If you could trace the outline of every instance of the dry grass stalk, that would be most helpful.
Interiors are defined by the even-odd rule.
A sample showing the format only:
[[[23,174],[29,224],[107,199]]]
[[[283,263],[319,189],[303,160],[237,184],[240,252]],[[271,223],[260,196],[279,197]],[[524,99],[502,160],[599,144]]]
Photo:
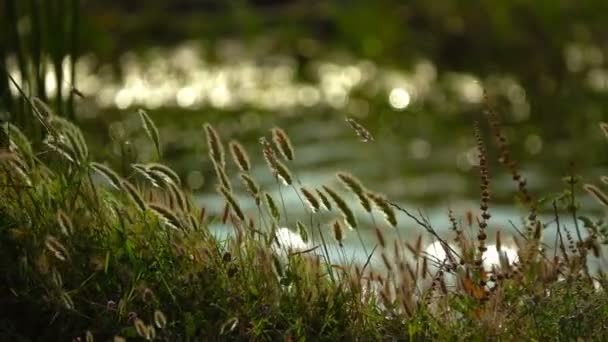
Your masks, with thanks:
[[[229,146],[233,160],[239,169],[243,172],[247,172],[251,169],[251,165],[249,157],[246,151],[242,145],[237,141],[234,140],[229,143]]]
[[[274,127],[272,130],[272,138],[275,145],[277,149],[286,160],[293,161],[294,159],[294,150],[290,140],[288,136],[284,130],[278,127]]]

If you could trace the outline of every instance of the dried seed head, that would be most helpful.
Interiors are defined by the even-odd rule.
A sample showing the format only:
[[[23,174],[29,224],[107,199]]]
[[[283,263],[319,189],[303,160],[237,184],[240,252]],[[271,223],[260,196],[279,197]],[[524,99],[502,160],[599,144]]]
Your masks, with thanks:
[[[346,117],[345,119],[346,121],[356,133],[361,140],[361,141],[365,142],[374,141],[374,139],[370,132],[353,118]]]
[[[294,159],[294,150],[291,143],[289,138],[283,129],[279,128],[280,127],[276,127],[272,129],[272,138],[275,145],[278,151],[280,152],[284,159],[291,161]]]
[[[45,240],[45,245],[48,250],[53,253],[54,256],[61,261],[65,261],[68,256],[68,254],[67,250],[63,244],[56,238],[50,235],[48,235]]]
[[[148,334],[148,330],[146,325],[145,324],[141,319],[137,318],[134,321],[134,326],[136,330],[137,333],[142,337],[147,338]]]
[[[372,201],[379,211],[380,210],[384,215],[385,219],[391,226],[396,227],[398,223],[397,220],[396,215],[393,208],[386,198],[382,195],[369,192],[368,191],[367,195]]]
[[[608,206],[608,195],[607,195],[601,190],[595,186],[591,184],[586,184],[583,186],[586,191],[591,194],[598,203],[604,206]]]
[[[275,176],[281,180],[285,186],[288,186],[292,184],[292,178],[291,174],[289,170],[284,164],[279,161],[275,159],[273,164],[275,173]]]
[[[269,193],[265,193],[266,202],[270,211],[272,216],[278,221],[280,218],[280,213],[279,209],[271,195]]]
[[[246,151],[242,145],[238,141],[232,140],[229,144],[230,151],[234,162],[237,166],[242,172],[248,172],[251,167],[250,160]]]
[[[301,237],[303,241],[303,242],[307,243],[308,241],[308,231],[307,227],[303,223],[298,220],[296,223],[297,229],[298,227],[298,232]]]
[[[345,172],[337,172],[337,177],[343,184],[347,188],[355,194],[359,199],[362,206],[367,212],[371,212],[371,204],[369,199],[366,195],[366,190],[363,186],[360,181],[350,174]]]
[[[322,186],[325,191],[332,199],[339,209],[343,215],[345,220],[350,229],[354,229],[357,228],[357,222],[354,214],[350,208],[344,200],[333,190],[326,186]]]
[[[181,182],[180,178],[177,173],[170,168],[164,165],[157,163],[150,163],[145,165],[146,169],[151,172],[158,176],[159,178],[163,179],[165,183],[173,183],[174,185],[181,186]]]
[[[307,204],[313,213],[314,213],[318,212],[320,208],[320,204],[318,200],[313,193],[306,188],[301,186],[300,190],[302,194],[303,194]]]
[[[334,237],[338,243],[340,247],[344,247],[343,246],[342,242],[344,237],[343,234],[342,228],[338,220],[333,223],[333,229]]]
[[[317,189],[315,191],[319,197],[321,201],[321,203],[325,209],[325,210],[329,211],[333,210],[332,209],[331,203],[325,194],[321,191]]]
[[[216,164],[221,166],[222,168],[225,167],[224,150],[219,135],[213,126],[208,123],[204,123],[204,129],[206,133],[207,138],[207,142],[209,149],[209,154],[211,158]]]
[[[167,320],[165,315],[159,310],[155,310],[154,315],[154,321],[156,325],[159,329],[164,329],[167,323]]]
[[[73,225],[71,220],[62,210],[58,210],[57,215],[57,221],[61,230],[64,235],[71,235],[73,232]]]
[[[287,186],[292,184],[292,178],[288,168],[282,163],[277,159],[272,148],[263,136],[260,141],[263,146],[263,154],[269,168],[273,174]]]

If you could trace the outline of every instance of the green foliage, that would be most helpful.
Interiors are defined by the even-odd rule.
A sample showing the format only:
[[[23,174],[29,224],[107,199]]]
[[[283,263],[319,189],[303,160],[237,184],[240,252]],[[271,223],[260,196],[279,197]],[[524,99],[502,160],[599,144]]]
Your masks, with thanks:
[[[5,126],[11,143],[0,159],[0,305],[0,340],[54,339],[58,337],[107,340],[117,336],[172,341],[234,339],[273,340],[481,340],[496,339],[533,340],[585,338],[601,340],[607,338],[608,298],[605,294],[606,278],[590,275],[585,262],[598,242],[593,236],[601,235],[603,224],[587,217],[581,220],[591,236],[552,259],[538,250],[538,240],[528,239],[520,245],[520,263],[485,270],[464,256],[477,254],[476,239],[461,240],[462,257],[459,263],[446,260],[435,270],[428,269],[419,241],[408,246],[414,256],[410,260],[404,257],[406,251],[397,246],[393,254],[383,248],[382,252],[388,271],[369,271],[359,265],[329,265],[327,249],[334,247],[321,240],[325,255],[307,251],[296,252],[276,244],[277,223],[280,218],[278,205],[265,191],[269,211],[260,211],[260,223],[248,222],[230,189],[220,188],[234,215],[223,218],[237,233],[222,240],[212,235],[205,219],[197,220],[199,208],[193,208],[190,194],[181,187],[179,178],[170,168],[158,163],[133,165],[132,174],[122,176],[102,164],[91,162],[82,134],[75,125],[49,117],[49,134],[65,145],[33,144],[15,126]],[[329,194],[343,214],[347,203],[331,189]],[[311,209],[311,226],[297,222],[301,234],[319,224]],[[148,186],[136,182],[142,172],[147,175]],[[389,200],[381,199],[388,211],[394,209]],[[57,155],[67,154],[72,158],[58,159]],[[419,224],[433,232],[423,219]],[[154,127],[148,117],[144,124]],[[448,275],[456,281],[448,284]]]

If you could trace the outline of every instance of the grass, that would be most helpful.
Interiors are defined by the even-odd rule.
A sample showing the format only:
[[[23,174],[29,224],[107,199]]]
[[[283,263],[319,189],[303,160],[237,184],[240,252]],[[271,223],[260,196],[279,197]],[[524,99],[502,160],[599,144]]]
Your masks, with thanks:
[[[246,148],[232,141],[231,152],[242,176],[229,175],[220,134],[208,123],[201,131],[201,142],[206,131],[211,159],[218,174],[218,192],[227,200],[223,216],[213,217],[197,206],[175,172],[161,163],[162,141],[152,119],[140,111],[144,129],[157,152],[158,161],[132,162],[131,169],[119,174],[109,165],[94,162],[79,128],[54,114],[39,100],[27,100],[32,120],[46,133],[43,141],[29,138],[16,126],[7,123],[2,126],[6,144],[0,155],[0,305],[0,340],[23,341],[79,338],[89,341],[137,339],[176,341],[201,340],[491,340],[605,340],[608,336],[608,283],[602,272],[594,273],[587,268],[587,260],[599,256],[606,239],[605,226],[589,218],[576,219],[580,210],[575,195],[585,187],[603,204],[606,196],[599,187],[584,184],[576,177],[567,177],[565,188],[548,203],[554,210],[557,229],[554,252],[550,253],[540,239],[546,224],[537,215],[542,203],[534,200],[510,153],[493,110],[488,109],[490,128],[496,138],[503,163],[512,175],[528,213],[518,241],[518,261],[506,259],[499,233],[494,246],[502,256],[499,265],[484,267],[484,253],[488,253],[488,229],[491,225],[490,182],[485,144],[477,127],[481,188],[479,218],[470,212],[461,219],[451,212],[452,236],[440,236],[424,216],[414,214],[380,194],[370,192],[352,175],[340,171],[337,176],[358,200],[349,202],[334,190],[319,184],[301,184],[289,165],[296,155],[285,131],[275,128],[273,144],[263,139],[264,154],[282,192],[295,191],[310,214],[308,223],[298,222],[300,234],[310,234],[311,250],[294,250],[276,240],[286,212],[250,175]],[[381,255],[385,268],[373,268],[344,260],[339,266],[328,263],[330,249],[341,250],[344,225],[357,229],[375,229],[378,244],[372,253]],[[444,261],[425,253],[420,237],[387,241],[382,230],[405,223],[396,221],[395,211],[403,212],[445,248]],[[258,213],[255,217],[245,215],[232,189],[238,186],[248,190],[257,205]],[[210,225],[224,222],[234,230],[234,235],[221,239],[211,234]],[[352,208],[362,204],[375,225],[369,228],[357,220]],[[575,234],[559,223],[561,215],[572,215],[577,223]],[[319,215],[324,210],[337,218],[327,227]],[[357,123],[353,128],[371,144],[371,134]],[[372,219],[376,210],[388,220],[386,225]],[[230,179],[244,179],[244,185],[230,184]]]

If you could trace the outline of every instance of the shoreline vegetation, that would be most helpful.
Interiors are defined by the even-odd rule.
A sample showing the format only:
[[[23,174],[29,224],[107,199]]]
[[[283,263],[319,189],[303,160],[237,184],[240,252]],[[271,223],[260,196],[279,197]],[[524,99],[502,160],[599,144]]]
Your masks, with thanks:
[[[136,114],[156,153],[152,160],[136,160],[124,149],[120,162],[131,166],[119,173],[113,164],[95,162],[95,153],[88,150],[85,135],[70,121],[55,114],[43,100],[22,93],[28,127],[3,122],[0,161],[0,302],[0,339],[15,341],[68,339],[92,341],[157,340],[173,341],[202,340],[505,340],[605,340],[608,336],[608,281],[603,271],[588,268],[588,261],[601,259],[603,247],[608,241],[607,226],[603,220],[581,216],[577,195],[590,195],[606,208],[608,197],[599,185],[586,184],[575,174],[564,177],[564,188],[540,198],[530,192],[501,127],[498,114],[485,98],[484,122],[475,123],[473,131],[477,144],[480,192],[478,213],[449,213],[451,234],[441,236],[421,212],[417,213],[372,190],[347,171],[335,173],[344,188],[339,190],[323,184],[301,184],[293,162],[299,156],[286,131],[276,127],[255,146],[244,146],[234,139],[227,144],[211,123],[201,127],[201,145],[206,137],[208,157],[214,166],[218,193],[226,200],[222,215],[215,216],[196,206],[188,189],[172,169],[163,163],[162,139],[153,120],[142,109]],[[524,220],[513,227],[515,250],[507,250],[502,231],[488,234],[496,223],[492,220],[491,177],[501,172],[509,173],[519,194]],[[361,240],[360,230],[374,230],[376,247],[366,251],[367,263],[351,263],[343,252],[343,263],[331,263],[329,251],[340,253],[345,235]],[[259,185],[251,173],[250,152],[261,151],[279,191],[278,198]],[[281,196],[295,191],[309,216],[292,227],[284,227],[288,213]],[[403,213],[420,228],[420,235],[387,240],[384,233],[400,225],[396,213]],[[379,139],[350,117],[345,129],[353,128],[353,138],[371,145]],[[257,216],[242,211],[236,189],[245,189],[257,207]],[[221,239],[211,233],[208,226],[218,223],[231,226],[235,234]],[[554,246],[546,246],[541,239],[547,229],[556,229]],[[423,235],[441,249],[441,253],[428,253],[422,242]],[[373,224],[362,225],[353,209],[360,206]],[[552,222],[543,222],[538,215],[540,210],[555,212]],[[504,171],[488,169],[488,159],[497,157]],[[375,255],[381,258],[384,268],[372,268],[368,262]],[[489,155],[486,145],[494,143],[498,155]],[[311,248],[290,240],[293,234]],[[334,218],[328,222],[320,218],[321,212]],[[494,264],[485,263],[489,255],[496,255]],[[608,139],[608,124],[599,124]],[[494,141],[484,141],[486,130]],[[566,216],[574,226],[565,226]]]

